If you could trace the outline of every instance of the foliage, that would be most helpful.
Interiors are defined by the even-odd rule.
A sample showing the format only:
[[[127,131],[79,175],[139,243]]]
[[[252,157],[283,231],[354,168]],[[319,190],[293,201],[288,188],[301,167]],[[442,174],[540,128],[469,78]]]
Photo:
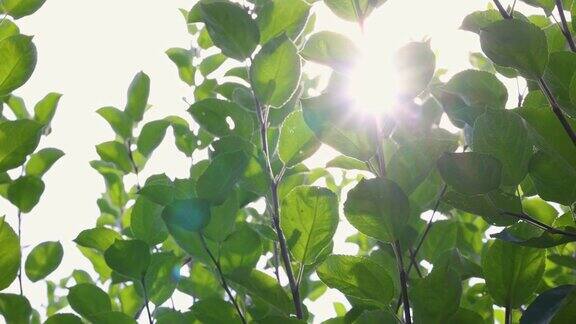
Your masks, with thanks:
[[[471,53],[472,68],[444,78],[429,40],[409,42],[394,57],[399,82],[394,108],[372,115],[353,110],[352,100],[341,89],[354,81],[351,74],[358,51],[353,41],[337,33],[315,29],[314,6],[326,6],[334,15],[361,27],[375,10],[386,10],[385,1],[355,0],[299,0],[219,1],[201,0],[183,12],[193,47],[168,49],[165,53],[194,97],[185,117],[171,116],[148,121],[150,91],[161,91],[144,72],[137,73],[129,86],[124,109],[108,106],[96,110],[115,134],[94,148],[99,158],[89,164],[103,177],[104,191],[97,202],[100,214],[94,227],[80,232],[74,241],[92,265],[96,278],[79,268],[58,282],[46,279],[58,266],[64,253],[59,242],[42,242],[27,254],[24,273],[31,282],[44,280],[47,286],[46,323],[134,323],[138,320],[160,323],[305,323],[316,319],[307,307],[331,288],[341,291],[350,306],[334,303],[336,316],[325,323],[534,323],[569,323],[575,321],[576,163],[576,50],[564,8],[576,12],[574,1],[522,1],[545,11],[529,17],[496,1],[486,10],[472,13],[463,19],[462,29],[477,34],[483,53]],[[0,125],[0,194],[18,208],[18,219],[37,205],[45,188],[42,177],[64,153],[56,148],[37,149],[41,138],[47,135],[60,95],[51,93],[37,104],[32,116],[14,92],[28,80],[37,62],[32,37],[21,35],[13,20],[37,11],[44,1],[0,0],[0,10],[11,17],[0,22],[0,97],[3,107]],[[17,232],[4,219],[0,219],[0,313],[8,323],[38,323],[40,316],[25,296],[4,292],[22,273],[23,253]],[[172,179],[167,171],[142,179],[142,172],[171,128],[176,148],[191,161],[189,176]],[[335,234],[347,221],[356,231],[344,240],[357,246],[356,256],[335,253]],[[308,168],[306,162],[325,144],[339,153],[323,168]],[[311,63],[325,65],[332,75],[325,89],[302,71]],[[526,80],[529,92],[510,93],[504,79]],[[177,309],[168,301],[183,293],[194,300],[188,309]],[[457,136],[442,128],[444,115],[460,130]],[[555,8],[562,13],[559,26],[548,17]],[[561,37],[552,39],[551,30],[559,28]],[[62,310],[69,305],[74,314]]]

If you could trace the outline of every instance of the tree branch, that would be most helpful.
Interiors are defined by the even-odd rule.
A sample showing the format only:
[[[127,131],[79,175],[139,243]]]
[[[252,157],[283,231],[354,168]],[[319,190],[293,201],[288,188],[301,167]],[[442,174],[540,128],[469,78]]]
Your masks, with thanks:
[[[553,112],[562,125],[562,126],[574,145],[576,147],[576,133],[572,128],[568,121],[564,115],[557,102],[546,83],[542,77],[537,80],[541,89],[546,96],[551,106]],[[506,11],[502,5],[499,0],[493,0],[503,18],[506,19],[512,19],[513,17]]]
[[[221,281],[221,284],[227,294],[229,298],[236,310],[243,324],[247,323],[245,318],[243,314],[240,309],[240,308],[231,292],[223,273],[219,262],[214,256],[208,247],[208,246],[202,233],[200,233],[200,237],[203,247],[209,256],[211,260],[214,264],[216,268]]]
[[[403,306],[405,323],[410,324],[412,323],[410,311],[410,304],[408,294],[408,278],[406,273],[404,269],[402,253],[399,240],[396,240],[392,245],[393,247],[397,265],[401,287],[401,297]]]
[[[299,288],[292,269],[290,257],[285,237],[280,225],[280,213],[278,193],[278,185],[282,178],[276,178],[272,168],[267,135],[268,122],[267,121],[267,112],[263,110],[262,106],[254,92],[253,92],[260,129],[261,144],[265,159],[266,166],[270,183],[270,199],[267,199],[269,204],[271,204],[272,218],[272,222],[277,235],[282,259],[288,279],[297,318],[303,320],[303,311]],[[254,63],[250,59],[250,64]]]
[[[562,0],[556,0],[556,6],[558,10],[561,21],[562,27],[561,25],[561,29],[568,43],[571,50],[571,51],[576,52],[576,45],[572,36],[566,17],[564,11]]]
[[[510,216],[515,217],[539,228],[552,234],[563,235],[571,237],[576,237],[576,233],[572,233],[561,229],[555,228],[537,220],[528,215],[524,213],[505,212],[501,212],[501,214]]]

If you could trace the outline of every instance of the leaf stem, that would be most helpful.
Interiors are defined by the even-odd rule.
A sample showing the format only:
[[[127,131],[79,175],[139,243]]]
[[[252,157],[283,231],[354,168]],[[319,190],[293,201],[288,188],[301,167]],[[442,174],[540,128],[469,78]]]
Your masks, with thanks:
[[[17,213],[18,227],[18,236],[19,240],[20,250],[22,250],[22,239],[21,234],[22,218],[22,214],[20,209],[19,208]],[[22,297],[23,293],[22,274],[22,261],[20,261],[19,266],[18,276],[19,288],[19,293]]]
[[[564,11],[562,0],[556,0],[556,6],[558,10],[562,25],[561,30],[567,40],[567,41],[572,52],[576,52],[576,45],[572,36],[566,17]]]
[[[215,258],[213,254],[208,247],[203,234],[200,233],[200,237],[203,247],[209,256],[216,268],[221,281],[221,284],[229,298],[236,310],[243,324],[247,323],[245,318],[239,306],[231,292],[228,284],[221,268],[220,262]]]
[[[272,218],[272,222],[277,235],[282,259],[288,279],[297,318],[303,320],[303,312],[298,283],[297,283],[292,269],[290,257],[285,237],[280,225],[280,213],[278,193],[278,185],[282,178],[275,178],[271,163],[271,158],[267,136],[267,132],[268,124],[267,120],[268,114],[264,110],[255,93],[253,93],[260,130],[261,143],[270,182],[270,191]],[[249,63],[252,64],[251,58]]]
[[[505,308],[505,324],[512,324],[512,309],[508,303]]]
[[[149,301],[148,297],[147,290],[144,277],[142,277],[141,282],[143,288],[145,303],[145,307],[146,309],[149,322],[151,324],[153,323],[153,321],[151,313],[149,306]]]
[[[127,144],[129,156],[132,166],[134,170],[134,173],[136,177],[136,187],[139,191],[141,188],[139,182],[139,170],[136,164],[134,159],[133,154],[131,147],[132,143],[132,139],[130,137],[127,141]]]
[[[548,100],[551,106],[553,112],[562,125],[562,126],[574,145],[576,147],[576,134],[575,132],[564,115],[552,93],[545,81],[542,77],[539,77],[537,81],[541,89],[544,93]],[[507,12],[502,5],[499,0],[493,0],[503,18],[506,19],[513,19],[512,15]]]

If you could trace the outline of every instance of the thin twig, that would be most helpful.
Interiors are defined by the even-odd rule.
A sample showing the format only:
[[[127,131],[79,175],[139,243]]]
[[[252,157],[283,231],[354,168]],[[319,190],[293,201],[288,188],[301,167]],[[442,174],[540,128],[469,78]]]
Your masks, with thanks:
[[[209,256],[211,260],[214,264],[216,268],[221,281],[221,284],[228,296],[235,308],[237,312],[241,319],[242,323],[247,324],[246,320],[240,308],[231,292],[224,275],[219,262],[214,256],[208,247],[208,246],[202,233],[200,237],[203,247]]]
[[[576,45],[572,36],[566,17],[564,11],[562,0],[556,0],[556,6],[558,10],[561,21],[561,28],[562,32],[567,40],[567,41],[572,52],[576,52]]]
[[[528,215],[524,213],[520,213],[508,212],[505,211],[500,213],[502,214],[515,217],[539,228],[552,234],[563,235],[576,238],[576,233],[569,232],[561,229],[555,228],[537,220]]]
[[[417,255],[423,245],[423,243],[430,231],[434,223],[434,217],[439,207],[441,200],[445,193],[448,185],[444,184],[441,189],[435,204],[433,210],[432,214],[428,222],[424,232],[417,245],[412,255],[411,261],[406,271],[408,276],[413,267],[417,267],[415,268],[419,271],[417,261]],[[396,305],[395,310],[397,313],[401,303],[401,299],[399,299]],[[464,150],[467,148],[465,146]]]
[[[145,302],[145,307],[147,312],[148,320],[149,318],[149,323],[152,324],[153,322],[152,316],[151,313],[149,306],[149,302],[146,285],[145,283],[144,276],[141,280],[141,283],[143,287],[144,296]]]
[[[278,185],[281,180],[275,177],[271,163],[271,153],[270,155],[267,136],[268,122],[267,120],[268,114],[263,108],[256,95],[253,93],[260,130],[261,143],[270,182],[270,200],[267,199],[271,206],[272,211],[271,216],[273,225],[278,238],[278,242],[280,246],[280,252],[284,266],[285,271],[288,279],[297,318],[303,320],[303,309],[298,285],[293,272],[289,253],[285,237],[280,225],[280,213],[278,191]],[[253,64],[252,58],[249,64]]]
[[[512,19],[512,15],[508,13],[502,5],[499,0],[493,0],[495,4],[503,18],[508,19]]]
[[[505,308],[505,324],[512,324],[512,309],[508,303]]]
[[[401,297],[403,305],[405,324],[412,324],[410,309],[410,304],[408,294],[408,278],[404,268],[402,253],[399,240],[397,240],[392,244],[396,260],[398,270],[401,287]]]

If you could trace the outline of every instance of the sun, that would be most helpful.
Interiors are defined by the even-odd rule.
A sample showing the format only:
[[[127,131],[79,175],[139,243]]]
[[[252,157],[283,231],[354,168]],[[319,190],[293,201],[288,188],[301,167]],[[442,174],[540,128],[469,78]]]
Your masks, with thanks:
[[[347,96],[353,100],[354,109],[363,113],[378,115],[391,111],[395,105],[396,99],[397,72],[393,63],[393,58],[397,48],[386,44],[376,33],[364,34],[356,42],[360,51],[358,58],[355,65],[350,73],[350,81],[347,88]]]

